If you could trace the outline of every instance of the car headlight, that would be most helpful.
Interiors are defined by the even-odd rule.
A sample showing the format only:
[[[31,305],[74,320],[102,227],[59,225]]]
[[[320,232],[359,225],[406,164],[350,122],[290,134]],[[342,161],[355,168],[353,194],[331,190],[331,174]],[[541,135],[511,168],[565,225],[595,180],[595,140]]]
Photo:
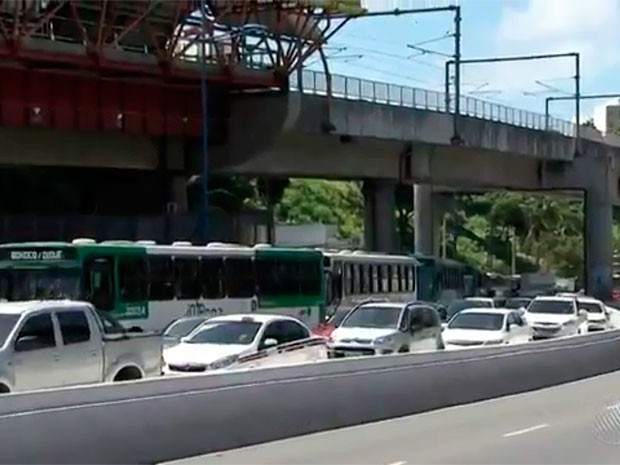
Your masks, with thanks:
[[[373,342],[374,344],[379,345],[388,344],[392,342],[393,340],[393,336],[383,336],[385,337],[380,337],[375,339]]]
[[[218,370],[216,369],[221,369],[227,367],[231,365],[237,361],[238,357],[237,355],[233,355],[221,359],[214,362],[209,365],[209,369]]]

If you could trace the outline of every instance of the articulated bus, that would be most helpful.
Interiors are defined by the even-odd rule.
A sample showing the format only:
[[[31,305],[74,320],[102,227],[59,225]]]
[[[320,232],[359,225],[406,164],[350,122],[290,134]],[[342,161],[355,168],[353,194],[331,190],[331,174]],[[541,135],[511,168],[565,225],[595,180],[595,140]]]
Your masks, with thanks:
[[[419,300],[438,302],[446,306],[453,300],[479,295],[482,287],[482,274],[470,266],[457,261],[420,254],[413,254],[420,263],[418,270],[418,296]]]
[[[328,251],[323,251],[324,256],[325,284],[327,303],[327,313],[332,314],[338,309],[346,309],[365,299],[372,297],[384,297],[388,300],[405,301],[417,300],[440,303],[447,307],[452,300],[479,295],[481,285],[481,275],[472,267],[453,260],[441,259],[420,254],[406,255],[384,254],[360,251]]]
[[[211,316],[243,312],[271,312],[292,315],[313,326],[325,319],[325,298],[323,282],[323,254],[317,250],[290,249],[260,245],[249,247],[233,244],[211,243],[205,246],[197,246],[187,242],[176,242],[171,245],[159,245],[149,241],[106,241],[98,243],[91,239],[77,239],[70,243],[49,242],[4,244],[0,246],[0,299],[14,301],[54,298],[80,299],[92,302],[99,310],[111,312],[127,326],[137,326],[145,330],[160,330],[173,320],[182,316],[203,315]]]

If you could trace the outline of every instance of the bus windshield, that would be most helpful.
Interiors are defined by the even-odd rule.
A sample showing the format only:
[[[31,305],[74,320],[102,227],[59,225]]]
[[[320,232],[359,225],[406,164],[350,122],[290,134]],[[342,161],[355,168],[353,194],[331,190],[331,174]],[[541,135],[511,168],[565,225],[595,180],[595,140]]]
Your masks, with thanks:
[[[80,299],[80,281],[81,269],[75,268],[45,267],[47,268],[16,268],[0,270],[0,299],[10,301],[19,301],[53,299]]]

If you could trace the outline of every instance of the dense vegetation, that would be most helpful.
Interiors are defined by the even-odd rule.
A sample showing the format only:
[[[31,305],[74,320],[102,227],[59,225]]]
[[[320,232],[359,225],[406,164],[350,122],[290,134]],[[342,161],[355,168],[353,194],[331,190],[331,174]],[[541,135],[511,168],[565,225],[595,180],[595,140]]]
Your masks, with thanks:
[[[512,245],[511,238],[514,233],[517,249],[517,271],[550,270],[564,277],[580,276],[583,264],[582,252],[583,204],[582,198],[507,192],[491,192],[483,195],[455,195],[452,209],[446,215],[446,247],[448,256],[468,262],[487,270],[505,273],[510,271]],[[294,179],[283,181],[246,180],[236,178],[212,182],[214,200],[227,210],[235,210],[243,206],[262,207],[271,206],[277,222],[295,224],[318,222],[338,225],[339,235],[343,239],[361,237],[363,233],[363,198],[360,182],[331,181],[311,179]],[[403,185],[397,192],[397,223],[402,250],[412,250],[414,237],[412,188]],[[617,248],[620,248],[620,227],[614,226],[614,236]]]

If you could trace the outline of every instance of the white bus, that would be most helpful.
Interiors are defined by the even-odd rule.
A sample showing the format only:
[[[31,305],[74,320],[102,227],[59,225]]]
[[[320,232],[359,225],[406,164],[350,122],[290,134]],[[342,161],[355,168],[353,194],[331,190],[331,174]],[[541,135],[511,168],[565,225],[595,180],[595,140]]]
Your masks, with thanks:
[[[416,300],[416,269],[420,264],[414,257],[403,255],[396,255],[359,251],[351,251],[347,250],[339,251],[323,250],[323,265],[326,275],[325,280],[327,308],[327,314],[331,316],[338,308],[351,308],[356,304],[370,297],[383,297],[389,300],[398,301],[409,301]]]

